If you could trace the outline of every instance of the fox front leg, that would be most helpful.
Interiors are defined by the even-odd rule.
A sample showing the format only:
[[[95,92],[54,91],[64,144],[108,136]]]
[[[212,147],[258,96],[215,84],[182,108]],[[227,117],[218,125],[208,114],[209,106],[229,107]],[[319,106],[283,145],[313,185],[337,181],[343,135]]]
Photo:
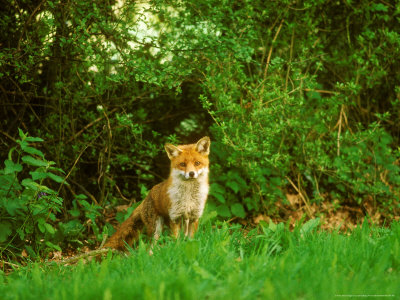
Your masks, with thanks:
[[[153,239],[151,242],[149,251],[149,255],[153,255],[153,251],[152,250],[155,244],[159,238],[162,233],[163,225],[164,225],[164,221],[162,217],[158,217],[155,222],[155,225]]]
[[[193,238],[194,235],[198,228],[198,220],[190,220],[189,224],[188,225],[188,234],[189,238]]]
[[[190,220],[187,218],[185,218],[184,221],[185,230],[184,234],[186,238],[189,234]]]
[[[173,237],[177,238],[179,237],[179,233],[181,226],[181,221],[179,218],[178,220],[172,221],[170,221],[170,228],[172,236],[175,236]]]

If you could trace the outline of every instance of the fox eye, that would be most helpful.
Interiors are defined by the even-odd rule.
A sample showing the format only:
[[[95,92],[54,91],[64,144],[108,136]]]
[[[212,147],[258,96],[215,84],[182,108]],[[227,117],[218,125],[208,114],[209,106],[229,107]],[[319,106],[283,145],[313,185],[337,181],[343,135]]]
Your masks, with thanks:
[[[196,161],[195,164],[195,166],[199,166],[201,163],[202,162]]]
[[[179,164],[181,167],[186,167],[186,163],[182,162]]]

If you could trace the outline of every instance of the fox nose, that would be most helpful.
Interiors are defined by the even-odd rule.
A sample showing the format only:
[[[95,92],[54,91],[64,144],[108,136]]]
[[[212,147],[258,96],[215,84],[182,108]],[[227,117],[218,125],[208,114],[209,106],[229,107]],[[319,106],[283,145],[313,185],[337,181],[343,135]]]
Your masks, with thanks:
[[[190,173],[189,171],[189,177],[192,178],[193,178],[195,174],[192,170]]]

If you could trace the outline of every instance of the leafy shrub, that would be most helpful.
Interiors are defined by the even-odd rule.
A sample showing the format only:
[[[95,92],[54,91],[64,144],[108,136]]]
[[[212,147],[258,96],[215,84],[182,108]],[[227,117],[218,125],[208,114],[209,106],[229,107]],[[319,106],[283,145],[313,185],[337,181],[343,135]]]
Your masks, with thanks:
[[[374,205],[383,207],[395,214],[399,210],[398,192],[400,180],[399,169],[399,129],[394,125],[399,123],[398,72],[394,71],[400,66],[399,37],[396,30],[399,25],[397,5],[361,1],[356,5],[342,5],[338,14],[339,3],[325,3],[319,0],[293,4],[250,2],[230,7],[237,21],[229,23],[229,19],[223,19],[217,5],[204,8],[203,14],[221,16],[211,20],[224,33],[218,38],[221,44],[217,54],[209,57],[202,85],[204,93],[199,98],[214,120],[212,131],[220,145],[214,148],[216,160],[212,174],[218,185],[213,184],[211,193],[222,216],[243,216],[243,209],[238,209],[237,202],[248,212],[266,211],[273,214],[275,201],[286,198],[281,193],[289,188],[302,195],[307,202],[318,202],[324,199],[359,205],[369,200]]]
[[[47,183],[54,182],[58,184],[65,184],[62,170],[54,166],[55,162],[46,160],[43,153],[35,147],[36,143],[43,142],[42,138],[32,137],[19,130],[19,137],[16,141],[18,145],[9,150],[8,157],[4,162],[4,168],[0,170],[0,238],[1,254],[7,255],[15,252],[15,250],[24,246],[30,255],[35,256],[35,252],[48,248],[61,250],[59,246],[53,243],[55,239],[57,229],[53,225],[57,220],[56,214],[61,212],[63,201],[59,196],[57,191],[49,187]]]
[[[249,213],[276,212],[275,202],[289,189],[301,193],[307,203],[338,199],[340,203],[362,205],[366,200],[397,211],[399,182],[399,91],[400,74],[399,1],[328,2],[319,0],[301,1],[167,1],[155,0],[147,3],[71,1],[66,3],[50,1],[39,4],[26,0],[20,7],[8,2],[1,11],[0,58],[2,87],[1,100],[7,104],[1,113],[9,136],[22,124],[32,129],[31,133],[48,140],[44,147],[58,166],[65,170],[76,163],[69,176],[71,189],[62,191],[66,210],[75,211],[67,226],[74,229],[85,217],[98,226],[89,229],[98,239],[101,234],[99,216],[89,210],[100,212],[104,206],[137,202],[151,186],[168,176],[168,163],[161,145],[167,141],[192,142],[211,130],[213,140],[210,202],[222,217],[242,217]],[[88,198],[79,199],[74,196],[82,193]]]

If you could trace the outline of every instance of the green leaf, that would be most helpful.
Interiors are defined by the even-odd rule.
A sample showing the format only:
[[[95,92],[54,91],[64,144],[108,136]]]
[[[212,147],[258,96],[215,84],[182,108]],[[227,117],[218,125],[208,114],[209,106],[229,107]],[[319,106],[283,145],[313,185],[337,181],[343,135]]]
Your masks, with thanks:
[[[305,234],[310,233],[316,228],[319,226],[320,222],[320,218],[315,218],[317,219],[311,219],[302,226],[300,230],[301,234]]]
[[[223,195],[222,195],[218,193],[213,193],[212,196],[216,198],[220,203],[225,203],[226,201]]]
[[[226,192],[224,187],[217,183],[212,183],[210,186],[210,193],[217,193],[224,194]]]
[[[223,205],[219,205],[216,209],[217,209],[218,216],[219,215],[223,217],[231,217],[231,213],[228,206],[225,204],[221,204]]]
[[[23,156],[22,159],[22,161],[29,165],[39,167],[44,167],[48,166],[48,162],[43,161],[35,158],[31,156]]]
[[[26,141],[31,142],[43,142],[44,140],[38,137],[33,137],[27,136],[25,139]]]
[[[48,170],[55,171],[57,171],[63,174],[65,174],[65,171],[63,169],[55,167],[49,167]]]
[[[54,213],[50,213],[48,216],[51,221],[56,222],[57,219]]]
[[[385,5],[381,3],[376,3],[378,4],[372,4],[371,7],[371,11],[380,12],[388,12],[388,7]]]
[[[31,179],[29,178],[25,178],[27,179],[22,180],[21,185],[26,187],[30,189],[37,190],[39,189],[40,185]]]
[[[59,246],[54,244],[49,241],[46,241],[45,244],[49,247],[54,249],[58,251],[62,251],[62,250]]]
[[[27,136],[19,127],[18,129],[20,138],[23,140],[25,140]]]
[[[35,216],[41,215],[46,211],[48,210],[48,206],[44,206],[39,204],[36,204],[31,211],[32,211],[32,215]],[[44,220],[42,220],[40,221],[43,226],[43,224]]]
[[[9,160],[5,160],[5,168],[4,170],[5,174],[9,174],[16,173],[22,171],[22,165],[14,163],[13,161]]]
[[[18,233],[20,239],[23,240],[25,239],[25,234],[23,229],[19,228],[15,231]]]
[[[272,231],[275,232],[277,229],[277,225],[271,220],[270,219],[269,224],[268,228]]]
[[[53,226],[48,223],[44,223],[44,226],[47,232],[53,235],[55,232],[55,230]]]
[[[44,179],[48,177],[48,173],[46,172],[36,171],[32,171],[28,173],[31,175],[31,176],[33,180],[39,180]]]
[[[229,181],[225,184],[230,188],[236,193],[238,193],[238,192],[240,189],[239,184],[235,181]]]
[[[27,147],[29,146],[28,142],[24,140],[17,140],[17,143],[21,146],[19,147],[23,150]]]
[[[75,199],[79,201],[82,200],[84,200],[88,198],[86,195],[83,194],[79,194],[75,196]]]
[[[20,199],[5,198],[5,197],[1,199],[0,200],[1,207],[4,207],[9,215],[11,216],[15,216],[16,215],[18,210],[21,208],[21,204],[19,200]]]
[[[40,232],[44,233],[46,230],[46,228],[44,224],[45,224],[45,220],[43,218],[39,218],[41,219],[38,219],[38,224],[37,224],[40,231]]]
[[[64,182],[64,178],[59,176],[52,173],[47,173],[47,176],[54,181],[58,183],[60,183]],[[66,181],[65,184],[68,184]]]
[[[67,211],[69,212],[71,216],[75,217],[79,217],[80,215],[80,210],[78,209],[72,209]]]
[[[0,193],[0,194],[4,195],[4,191],[6,191],[10,190],[10,193],[14,194],[14,192],[21,190],[21,188],[15,177],[15,174],[5,174],[0,176],[0,186],[3,193]]]
[[[204,224],[208,222],[210,220],[215,219],[213,218],[217,217],[218,213],[214,210],[207,212],[204,214],[203,213],[202,220],[202,224]]]
[[[5,222],[4,223],[0,223],[0,243],[7,241],[8,237],[12,234],[12,228],[10,224],[11,223]]]
[[[25,248],[27,251],[30,257],[35,258],[37,257],[37,255],[33,249],[30,245],[26,245]]]
[[[244,209],[242,205],[243,204],[237,203],[236,203],[231,206],[231,210],[234,215],[241,218],[245,218],[246,214]]]
[[[49,188],[49,187],[42,185],[38,185],[38,186],[40,190],[41,191],[42,191],[50,195],[57,195],[57,192],[52,189]]]
[[[30,154],[35,155],[37,155],[43,158],[44,158],[44,154],[39,150],[35,148],[28,146],[27,146],[23,148],[23,151]]]

